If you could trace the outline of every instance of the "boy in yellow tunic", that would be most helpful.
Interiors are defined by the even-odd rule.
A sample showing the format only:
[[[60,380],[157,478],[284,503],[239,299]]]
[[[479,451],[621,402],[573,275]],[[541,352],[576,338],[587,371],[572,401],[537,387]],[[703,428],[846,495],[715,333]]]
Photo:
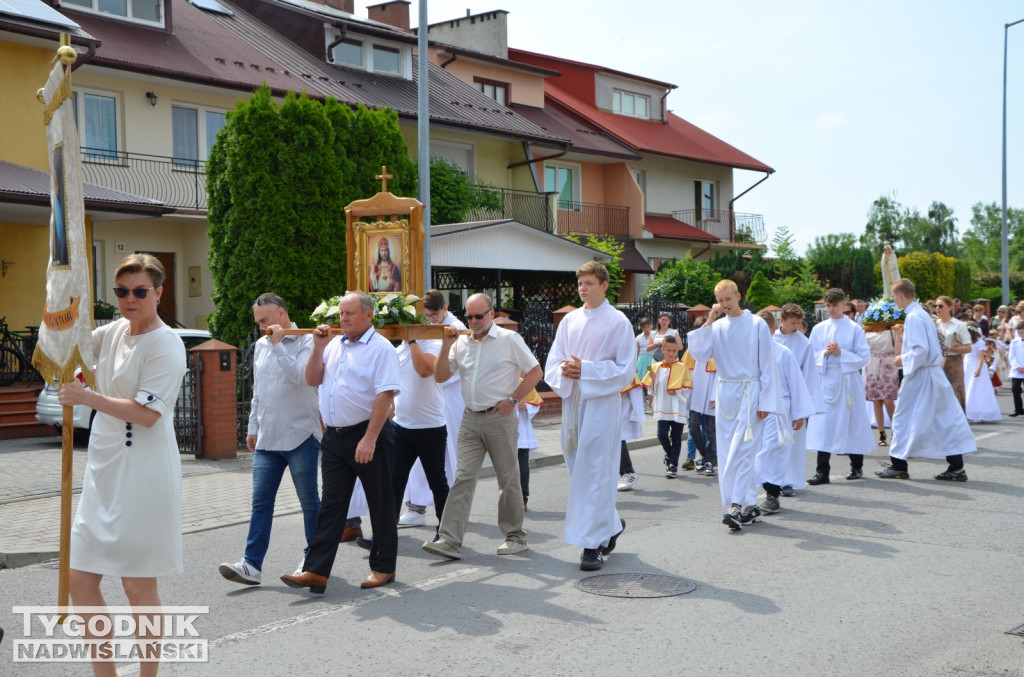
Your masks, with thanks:
[[[663,360],[652,365],[643,382],[653,397],[653,418],[658,422],[658,438],[665,451],[666,478],[676,478],[681,448],[683,426],[688,418],[688,395],[693,386],[690,370],[678,359],[680,344],[675,336],[666,336],[662,344]]]

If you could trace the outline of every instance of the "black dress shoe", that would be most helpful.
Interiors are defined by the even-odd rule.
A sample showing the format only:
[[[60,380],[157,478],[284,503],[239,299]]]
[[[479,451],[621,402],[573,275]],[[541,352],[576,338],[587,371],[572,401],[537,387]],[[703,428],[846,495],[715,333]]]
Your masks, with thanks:
[[[811,478],[807,480],[807,484],[813,486],[830,483],[830,479],[828,474],[822,473],[817,473]]]
[[[851,470],[846,476],[846,480],[854,480],[863,478],[863,474],[861,468],[851,468]]]
[[[1016,417],[1022,415],[1023,412],[1016,412],[1008,414],[1009,417]]]
[[[355,541],[358,546],[364,549],[369,550],[372,548],[373,538],[356,537]]]

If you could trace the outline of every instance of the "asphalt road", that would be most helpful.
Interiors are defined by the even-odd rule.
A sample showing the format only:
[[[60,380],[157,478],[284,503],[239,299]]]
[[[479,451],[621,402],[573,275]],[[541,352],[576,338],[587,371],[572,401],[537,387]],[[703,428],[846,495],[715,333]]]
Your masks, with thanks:
[[[651,599],[602,597],[577,590],[579,550],[561,542],[568,475],[562,465],[533,470],[527,528],[532,549],[521,556],[498,558],[494,479],[481,482],[461,562],[443,562],[419,550],[433,528],[401,529],[397,582],[374,592],[357,588],[369,569],[363,549],[343,544],[325,596],[285,588],[276,577],[294,569],[302,553],[301,519],[293,514],[276,520],[261,587],[243,587],[221,579],[217,564],[239,559],[244,547],[244,525],[185,535],[186,574],[161,580],[163,604],[209,606],[211,612],[194,625],[209,645],[209,663],[162,665],[161,675],[644,675],[749,675],[1024,676],[1024,638],[1005,632],[1024,623],[1024,446],[1020,443],[1024,421],[974,427],[982,453],[967,456],[968,483],[939,483],[930,478],[945,466],[937,461],[911,461],[911,481],[874,479],[882,452],[867,458],[868,480],[847,482],[844,459],[835,459],[831,485],[805,489],[783,501],[783,511],[735,534],[722,525],[716,480],[682,472],[676,481],[661,477],[661,449],[647,448],[633,452],[641,476],[635,492],[618,495],[627,530],[601,573],[649,573],[684,577],[697,585],[688,595]],[[0,675],[34,676],[90,674],[88,665],[12,663],[11,642],[22,635],[12,604],[52,604],[56,596],[55,564],[0,571],[0,624],[8,630],[0,649]],[[109,604],[125,604],[117,580],[104,581]],[[134,674],[136,668],[124,664],[119,673]]]

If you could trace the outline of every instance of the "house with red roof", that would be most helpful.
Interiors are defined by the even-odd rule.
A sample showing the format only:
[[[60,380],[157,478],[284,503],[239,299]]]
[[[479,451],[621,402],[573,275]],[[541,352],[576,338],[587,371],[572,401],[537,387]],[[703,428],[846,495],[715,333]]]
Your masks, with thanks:
[[[537,191],[555,195],[558,234],[614,236],[626,245],[623,267],[630,275],[619,299],[628,300],[641,292],[644,281],[663,261],[690,253],[696,258],[712,256],[719,251],[760,247],[766,236],[762,215],[738,212],[734,204],[749,188],[738,192],[733,179],[735,169],[763,172],[766,179],[774,169],[668,110],[665,98],[676,85],[594,64],[508,47],[506,11],[497,10],[430,24],[431,60],[546,130],[570,140],[567,147],[555,153],[535,149],[532,175]]]

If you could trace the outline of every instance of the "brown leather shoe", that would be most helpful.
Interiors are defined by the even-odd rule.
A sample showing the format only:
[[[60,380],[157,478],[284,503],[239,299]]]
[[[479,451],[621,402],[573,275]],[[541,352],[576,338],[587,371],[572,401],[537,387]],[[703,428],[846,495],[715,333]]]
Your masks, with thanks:
[[[372,570],[366,580],[361,583],[360,587],[366,589],[380,587],[393,581],[395,577],[395,572],[384,573],[373,571]]]
[[[308,587],[311,593],[324,594],[327,582],[327,577],[310,571],[304,571],[297,575],[293,574],[285,574],[280,577],[283,582],[290,587],[295,588],[303,588]]]
[[[346,525],[340,540],[341,543],[349,542],[353,541],[357,538],[363,536],[363,530],[359,527],[353,527]]]

